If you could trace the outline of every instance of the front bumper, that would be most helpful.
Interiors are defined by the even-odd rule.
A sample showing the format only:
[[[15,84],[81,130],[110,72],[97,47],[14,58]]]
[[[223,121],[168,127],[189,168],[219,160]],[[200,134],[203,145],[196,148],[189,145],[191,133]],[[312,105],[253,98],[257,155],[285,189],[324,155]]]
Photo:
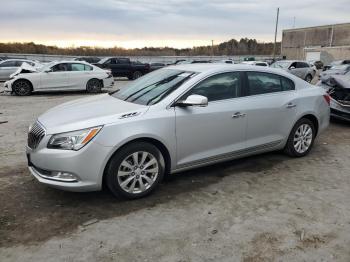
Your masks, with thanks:
[[[31,173],[39,182],[55,188],[70,191],[81,192],[101,190],[104,168],[107,162],[111,148],[103,146],[93,141],[80,150],[76,151],[55,149],[48,149],[46,146],[50,136],[46,136],[40,143],[38,148],[34,150],[28,147],[26,149],[28,160],[28,168]],[[75,178],[74,181],[64,181],[50,177],[50,172],[64,172],[74,174]]]
[[[12,92],[12,82],[10,79],[8,82],[7,80],[4,84],[4,91],[8,92]]]

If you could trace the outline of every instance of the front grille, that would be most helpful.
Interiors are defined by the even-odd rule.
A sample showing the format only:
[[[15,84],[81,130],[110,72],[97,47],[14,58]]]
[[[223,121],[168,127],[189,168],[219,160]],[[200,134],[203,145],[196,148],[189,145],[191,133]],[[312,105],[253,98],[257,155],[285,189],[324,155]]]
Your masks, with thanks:
[[[38,121],[31,127],[31,128],[28,134],[28,146],[32,149],[38,148],[37,147],[45,135],[45,130]]]

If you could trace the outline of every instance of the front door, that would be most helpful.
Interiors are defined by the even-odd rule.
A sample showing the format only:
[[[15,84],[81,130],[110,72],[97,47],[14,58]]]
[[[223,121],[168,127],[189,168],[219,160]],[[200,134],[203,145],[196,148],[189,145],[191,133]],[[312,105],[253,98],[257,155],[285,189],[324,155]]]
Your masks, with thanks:
[[[49,90],[61,88],[67,88],[68,86],[68,76],[69,64],[65,63],[55,64],[51,69],[51,71],[41,73],[41,83],[39,88],[37,89],[43,89],[41,90],[49,89]]]
[[[241,73],[237,72],[230,72],[212,75],[195,86],[180,99],[185,99],[190,95],[194,94],[206,96],[209,102],[206,107],[191,106],[185,107],[181,107],[177,106],[175,109],[176,117],[177,159],[177,168],[184,168],[190,166],[222,159],[229,157],[235,152],[245,149],[246,118],[245,114],[242,110],[243,106],[241,98],[242,90]]]

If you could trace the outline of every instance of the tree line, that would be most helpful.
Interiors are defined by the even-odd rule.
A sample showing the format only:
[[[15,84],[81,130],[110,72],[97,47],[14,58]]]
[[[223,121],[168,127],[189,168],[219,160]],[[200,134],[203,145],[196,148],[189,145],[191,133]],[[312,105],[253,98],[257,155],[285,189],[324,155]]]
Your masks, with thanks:
[[[13,42],[5,43],[0,43],[0,53],[14,53],[37,54],[65,55],[82,56],[196,56],[203,55],[207,56],[212,55],[218,56],[223,55],[266,55],[268,56],[273,54],[273,42],[265,43],[259,42],[255,39],[242,38],[238,41],[234,39],[212,46],[201,46],[190,48],[185,48],[181,49],[168,47],[149,47],[129,49],[118,47],[105,48],[99,47],[79,46],[81,47],[68,47],[64,48],[55,46],[48,46],[32,42],[24,43]],[[281,43],[278,41],[276,49],[277,56],[280,52]]]

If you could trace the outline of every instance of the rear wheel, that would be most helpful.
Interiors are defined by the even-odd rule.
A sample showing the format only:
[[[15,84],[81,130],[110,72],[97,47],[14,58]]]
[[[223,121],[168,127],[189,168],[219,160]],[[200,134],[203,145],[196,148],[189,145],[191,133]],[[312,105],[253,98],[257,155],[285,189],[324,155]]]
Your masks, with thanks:
[[[309,119],[303,118],[302,117],[295,125],[292,130],[290,134],[285,148],[285,152],[289,155],[295,157],[301,157],[307,155],[310,151],[313,145],[315,136],[315,128],[313,123]]]
[[[312,75],[308,74],[305,78],[305,81],[309,83],[311,83],[312,79],[313,79]]]
[[[101,84],[100,80],[96,79],[92,79],[87,82],[86,91],[89,93],[97,93],[101,92],[102,86],[102,82]]]
[[[30,82],[26,80],[18,80],[14,82],[12,86],[12,89],[15,94],[19,96],[26,96],[31,95],[32,90],[32,86]]]
[[[164,176],[165,166],[164,158],[158,148],[149,143],[143,142],[135,143],[126,146],[116,153],[111,160],[106,175],[106,179],[107,185],[111,191],[115,196],[130,199],[134,199],[143,197],[151,193],[157,186]]]

